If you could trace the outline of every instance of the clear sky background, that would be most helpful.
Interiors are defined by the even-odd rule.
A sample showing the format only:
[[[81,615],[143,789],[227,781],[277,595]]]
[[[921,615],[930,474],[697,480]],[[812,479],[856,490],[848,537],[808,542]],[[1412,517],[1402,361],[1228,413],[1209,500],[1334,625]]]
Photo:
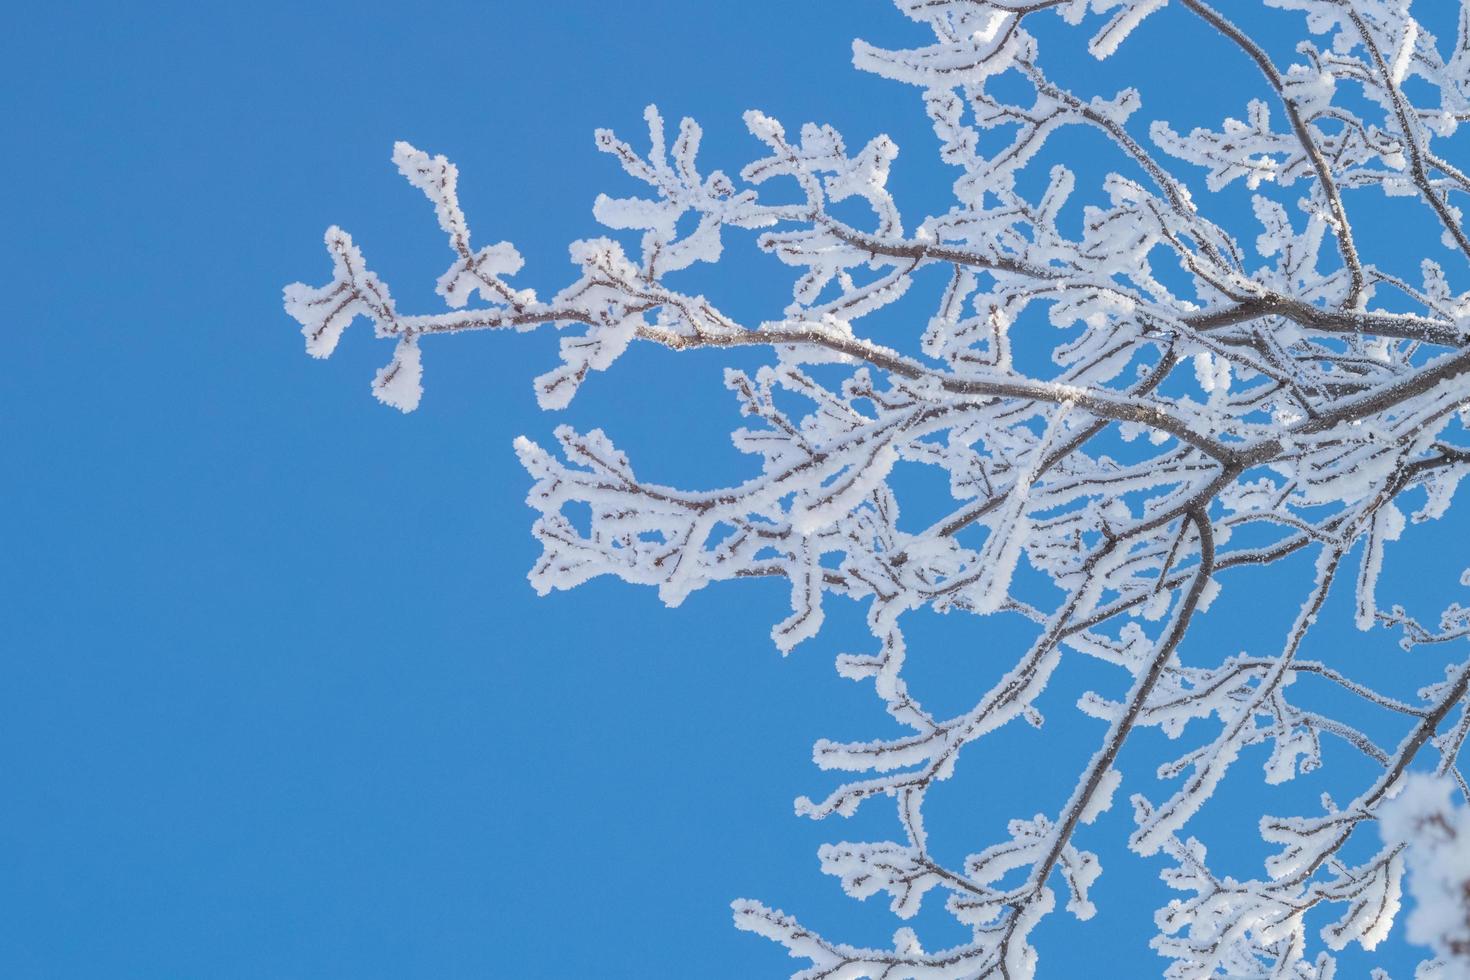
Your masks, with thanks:
[[[870,691],[834,675],[832,655],[863,641],[859,612],[837,606],[830,631],[782,661],[767,638],[787,599],[777,583],[710,589],[670,612],[650,592],[607,581],[537,600],[523,577],[537,554],[511,440],[522,433],[546,443],[558,421],[606,428],[651,479],[709,487],[749,472],[726,436],[740,422],[718,379],[724,358],[636,350],[558,417],[537,412],[529,379],[554,365],[555,336],[483,336],[426,344],[424,407],[407,418],[372,401],[367,385],[390,351],[358,323],[331,362],[310,361],[279,301],[283,283],[329,277],[320,234],[332,222],[351,230],[406,311],[436,311],[433,282],[449,259],[429,206],[388,162],[395,138],[457,161],[465,209],[480,241],[513,240],[528,260],[521,282],[549,294],[572,277],[565,244],[596,233],[594,194],[630,190],[590,134],[607,125],[641,146],[645,103],[704,123],[707,159],[733,173],[758,152],[739,115],[756,106],[788,122],[831,121],[856,145],[885,130],[903,147],[893,179],[911,222],[944,205],[951,177],[938,165],[917,91],[851,70],[851,38],[904,46],[923,37],[881,0],[748,0],[740,4],[640,0],[630,3],[255,4],[27,4],[11,11],[0,44],[0,98],[9,149],[0,163],[0,268],[5,338],[0,418],[0,976],[11,978],[777,977],[797,966],[780,948],[730,927],[729,900],[759,897],[846,941],[884,943],[897,925],[879,899],[856,904],[816,867],[819,842],[892,835],[885,803],[847,823],[798,821],[790,801],[832,785],[808,760],[816,737],[872,737],[886,721]],[[1008,818],[1055,811],[1103,728],[1069,708],[1082,687],[1121,692],[1121,674],[1071,662],[1048,697],[1049,729],[1004,731],[936,799],[931,824],[951,860],[994,839]],[[1129,809],[1121,804],[1086,832],[1104,867],[1090,924],[1057,914],[1037,932],[1045,977],[1155,977],[1164,963],[1147,948],[1159,866],[1124,851]],[[1107,94],[1134,78],[1146,107],[1186,128],[1238,112],[1260,83],[1232,53],[1177,16],[1156,17],[1116,63],[1051,62],[1064,81]],[[1307,812],[1323,787],[1347,798],[1373,774],[1340,745],[1328,745],[1328,779],[1264,791],[1253,754],[1194,828],[1241,876],[1261,873],[1255,813]],[[1274,580],[1236,578],[1185,650],[1203,662],[1244,649],[1273,654],[1309,576],[1305,559]],[[914,683],[969,693],[1012,661],[1015,638],[978,620],[947,617],[914,627]],[[1353,633],[1347,596],[1336,596],[1306,651],[1405,695],[1440,672],[1432,653],[1400,654],[1391,637]],[[1464,517],[1393,548],[1384,590],[1426,616],[1464,564]],[[780,311],[790,279],[758,259],[741,259],[711,297],[753,320]],[[1381,264],[1394,264],[1393,237],[1423,230],[1366,199],[1357,208]],[[1406,978],[1418,956],[1395,939],[1373,956],[1344,959],[1346,977],[1379,963]],[[1123,762],[1127,791],[1158,791],[1148,773],[1170,750],[1154,741]],[[1108,162],[1080,146],[1079,187],[1095,184]],[[1195,70],[1206,56],[1238,70],[1223,88]],[[953,925],[926,913],[930,939],[959,940]]]

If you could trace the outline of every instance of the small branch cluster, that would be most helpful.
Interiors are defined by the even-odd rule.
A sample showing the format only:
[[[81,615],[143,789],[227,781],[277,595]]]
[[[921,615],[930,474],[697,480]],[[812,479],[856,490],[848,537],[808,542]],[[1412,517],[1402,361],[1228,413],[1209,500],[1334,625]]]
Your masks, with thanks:
[[[1416,904],[1406,921],[1409,940],[1431,947],[1440,958],[1430,975],[1437,980],[1463,980],[1470,977],[1470,808],[1451,802],[1455,784],[1447,780],[1417,773],[1406,778],[1401,793],[1381,809],[1381,833],[1390,847],[1407,855],[1409,892]]]

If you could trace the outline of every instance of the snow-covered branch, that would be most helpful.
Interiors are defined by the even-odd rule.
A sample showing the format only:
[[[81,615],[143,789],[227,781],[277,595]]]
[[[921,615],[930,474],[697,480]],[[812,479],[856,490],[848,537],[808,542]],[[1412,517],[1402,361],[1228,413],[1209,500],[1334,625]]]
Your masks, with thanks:
[[[839,673],[872,686],[900,733],[861,741],[819,740],[813,760],[840,779],[795,809],[814,819],[850,814],[880,797],[896,802],[895,838],[825,845],[821,865],[855,899],[882,893],[905,920],[931,895],[970,933],[969,942],[930,952],[907,926],[883,949],[830,940],[758,901],[735,902],[736,925],[775,940],[808,964],[797,977],[1032,977],[1038,956],[1028,937],[1066,888],[1066,910],[1085,920],[1101,864],[1082,839],[1119,790],[1130,737],[1150,726],[1191,745],[1157,774],[1170,788],[1130,784],[1138,854],[1167,856],[1166,883],[1188,895],[1157,914],[1169,977],[1332,977],[1334,953],[1352,942],[1372,950],[1392,928],[1406,865],[1422,889],[1445,888],[1426,853],[1464,852],[1466,820],[1446,803],[1388,803],[1426,746],[1444,786],[1466,787],[1456,759],[1469,730],[1470,613],[1456,603],[1431,628],[1380,596],[1383,565],[1410,526],[1443,517],[1470,462],[1470,295],[1449,285],[1470,278],[1470,244],[1456,200],[1470,188],[1447,143],[1470,112],[1470,5],[1450,43],[1440,43],[1401,0],[1266,0],[1281,23],[1304,29],[1293,64],[1277,66],[1260,40],[1200,0],[894,0],[901,13],[931,30],[934,42],[902,51],[856,41],[855,66],[918,89],[943,162],[956,171],[948,210],[914,219],[887,188],[898,147],[881,133],[854,148],[830,125],[787,126],[757,110],[744,115],[756,156],[733,177],[700,161],[701,127],[685,118],[672,139],[657,108],[646,110],[647,150],[606,130],[595,137],[636,191],[597,196],[592,213],[609,234],[572,243],[573,277],[544,295],[517,284],[524,261],[509,242],[474,248],[453,164],[400,142],[393,162],[431,202],[452,257],[436,288],[447,310],[404,314],[347,232],[329,228],[330,281],[284,292],[311,355],[326,358],[358,316],[395,347],[371,386],[379,400],[408,413],[421,402],[425,354],[449,335],[480,330],[560,330],[559,361],[533,383],[542,408],[561,409],[636,342],[677,351],[746,348],[768,352],[764,367],[725,371],[724,383],[744,424],[730,438],[753,461],[743,481],[688,491],[644,479],[607,431],[558,426],[553,447],[517,439],[542,553],[529,577],[537,590],[567,589],[604,574],[655,588],[669,606],[718,581],[785,578],[791,609],[770,631],[783,653],[818,635],[834,596],[865,605],[872,650],[838,657]],[[1065,657],[1082,655],[1122,670],[1115,690],[1085,694],[1077,707],[1108,726],[1070,794],[949,867],[929,848],[923,808],[975,745],[1017,719],[1041,725],[1037,700]],[[1092,57],[1126,57],[1127,37],[1144,21],[1215,34],[1236,59],[1209,68],[1264,76],[1270,99],[1187,135],[1144,113],[1146,92],[1072,92],[1045,71],[1036,17],[1085,28]],[[1264,747],[1266,783],[1285,783],[1345,748],[1380,774],[1341,808],[1325,798],[1323,814],[1260,818],[1268,878],[1244,882],[1211,872],[1204,844],[1182,833],[1243,753]],[[931,709],[905,682],[906,623],[925,611],[1020,617],[1036,629],[1005,671],[950,715]],[[1443,676],[1414,704],[1355,680],[1343,666],[1299,656],[1332,591],[1352,587],[1358,628],[1397,630],[1404,646],[1444,652]],[[1194,623],[1245,569],[1302,592],[1300,611],[1278,648],[1211,660]],[[687,287],[687,272],[744,240],[789,268],[791,302],[756,322]],[[1427,208],[1440,240],[1386,242],[1353,234],[1352,212],[1365,206]],[[933,467],[949,485],[949,513],[922,528],[900,518],[899,466]],[[1357,720],[1295,702],[1297,684],[1315,685],[1407,729],[1396,748],[1379,744]],[[1072,126],[1101,135],[1112,151],[1111,172],[1085,188],[1056,136]],[[1462,923],[1410,924],[1450,971],[1467,948]],[[1384,848],[1353,864],[1344,845],[1385,812]],[[1239,179],[1254,193],[1248,218],[1216,204],[1216,192]],[[1056,331],[1049,370],[1024,356],[1047,324]],[[1297,583],[1282,561],[1301,551],[1315,556],[1315,577]],[[1340,905],[1314,952],[1306,918]]]

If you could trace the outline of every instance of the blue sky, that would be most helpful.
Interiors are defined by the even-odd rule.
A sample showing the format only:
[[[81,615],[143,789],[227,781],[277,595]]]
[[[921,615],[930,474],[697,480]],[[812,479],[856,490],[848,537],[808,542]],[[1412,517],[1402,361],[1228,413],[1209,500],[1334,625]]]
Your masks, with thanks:
[[[707,157],[732,173],[756,152],[739,114],[755,106],[789,122],[832,121],[856,144],[883,130],[901,143],[894,182],[912,217],[942,206],[948,189],[915,91],[850,70],[852,36],[900,45],[921,38],[885,1],[753,0],[737,6],[642,0],[638,3],[438,4],[429,16],[401,4],[32,4],[13,12],[0,48],[0,104],[13,141],[0,191],[8,345],[0,402],[0,588],[5,636],[0,680],[0,975],[13,978],[779,976],[794,966],[781,949],[730,927],[729,900],[758,897],[842,938],[882,943],[896,925],[878,900],[857,905],[816,869],[819,842],[890,833],[882,806],[846,824],[799,822],[790,801],[830,786],[808,761],[816,737],[868,737],[882,719],[871,693],[834,675],[831,656],[863,636],[858,611],[837,609],[829,632],[782,661],[767,638],[786,598],[774,583],[708,591],[669,611],[649,592],[606,581],[537,600],[524,578],[536,554],[513,437],[546,439],[561,418],[537,412],[529,379],[554,365],[554,336],[475,337],[425,348],[426,398],[408,418],[373,402],[367,384],[388,353],[359,323],[330,362],[310,361],[279,301],[283,283],[328,278],[320,234],[332,222],[350,229],[406,309],[437,310],[431,288],[448,257],[428,206],[388,162],[393,140],[405,139],[460,164],[462,202],[481,241],[513,240],[528,259],[523,281],[548,292],[570,279],[565,244],[599,232],[590,214],[596,191],[628,191],[590,133],[607,125],[641,145],[644,104],[703,122]],[[718,382],[724,359],[636,350],[584,390],[565,420],[607,429],[653,479],[704,486],[738,478],[747,463],[727,443],[738,417]],[[1019,788],[1003,799],[962,773],[930,821],[950,832],[955,859],[1015,817],[1055,808],[1100,729],[1068,708],[1082,685],[1118,691],[1121,678],[1080,663],[1051,699],[1048,732],[1005,731],[984,764]],[[1104,865],[1096,920],[1080,927],[1059,914],[1039,932],[1045,976],[1156,976],[1164,963],[1146,948],[1158,866],[1125,853],[1126,806],[1091,830]],[[1140,35],[1149,57],[1069,64],[1062,79],[1108,92],[1141,73],[1146,105],[1187,127],[1238,109],[1257,81],[1245,70],[1239,90],[1190,91],[1174,82],[1196,57],[1160,19]],[[1198,656],[1274,650],[1309,574],[1304,563],[1275,584],[1243,584],[1204,621]],[[1000,666],[1015,644],[979,620],[948,617],[915,628],[915,676],[974,686]],[[1392,638],[1353,633],[1346,597],[1336,597],[1307,650],[1369,680],[1403,675]],[[1316,783],[1265,796],[1254,760],[1199,825],[1217,851],[1254,838],[1228,808],[1309,805]],[[1454,581],[1464,563],[1434,541],[1464,540],[1464,518],[1391,552],[1386,592]],[[781,308],[788,279],[741,275],[726,304],[757,317]],[[1368,962],[1404,969],[1418,959],[1395,941]],[[1349,781],[1368,775],[1341,751],[1330,769]],[[1167,748],[1144,746],[1132,770],[1144,774]],[[1259,874],[1259,855],[1242,847],[1238,874]],[[1398,227],[1365,205],[1370,231]]]

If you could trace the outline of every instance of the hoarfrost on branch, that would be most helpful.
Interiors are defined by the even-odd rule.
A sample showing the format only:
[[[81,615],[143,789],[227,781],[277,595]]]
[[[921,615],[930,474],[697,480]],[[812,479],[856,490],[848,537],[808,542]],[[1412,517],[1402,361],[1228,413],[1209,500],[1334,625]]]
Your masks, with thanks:
[[[1155,915],[1168,977],[1333,977],[1333,952],[1353,943],[1372,950],[1394,925],[1408,866],[1411,892],[1459,895],[1461,904],[1409,918],[1410,937],[1434,947],[1420,975],[1468,976],[1466,819],[1445,794],[1467,790],[1456,760],[1470,724],[1463,653],[1412,704],[1380,693],[1299,651],[1332,588],[1354,589],[1357,627],[1393,629],[1407,647],[1453,652],[1470,633],[1470,611],[1454,604],[1426,626],[1379,595],[1381,564],[1408,524],[1441,518],[1470,462],[1470,294],[1452,290],[1470,255],[1461,209],[1470,178],[1438,150],[1470,115],[1470,0],[1460,7],[1456,37],[1439,40],[1414,19],[1409,0],[1268,0],[1303,30],[1289,65],[1201,0],[894,0],[901,13],[933,30],[933,43],[902,51],[856,41],[855,66],[918,89],[945,163],[957,170],[950,209],[913,222],[887,189],[898,148],[882,134],[853,149],[828,125],[790,127],[754,109],[743,120],[760,149],[738,178],[700,168],[700,126],[685,118],[673,133],[650,106],[646,149],[600,130],[596,144],[647,190],[632,198],[596,197],[595,218],[616,234],[572,243],[578,277],[546,299],[517,283],[523,260],[512,244],[473,245],[451,162],[400,142],[392,160],[433,205],[453,256],[437,287],[449,312],[403,314],[345,230],[327,230],[333,277],[325,286],[290,285],[284,297],[312,355],[325,358],[358,315],[396,346],[371,387],[381,401],[407,412],[421,401],[424,342],[473,330],[560,328],[560,364],[534,380],[540,405],[559,410],[635,342],[685,349],[755,347],[773,355],[758,371],[727,370],[724,383],[749,423],[731,435],[760,471],[734,487],[688,491],[645,482],[604,431],[557,428],[555,448],[517,439],[543,552],[530,577],[542,593],[605,575],[655,587],[670,606],[715,581],[773,577],[790,581],[791,612],[771,632],[783,653],[820,632],[830,595],[865,603],[873,648],[838,658],[842,676],[868,682],[905,736],[814,746],[816,765],[845,775],[825,796],[797,800],[798,813],[820,819],[887,799],[898,811],[894,839],[826,844],[820,863],[856,899],[882,894],[901,920],[934,901],[968,929],[968,942],[931,950],[906,926],[887,948],[849,946],[755,900],[734,902],[735,925],[785,945],[807,978],[1033,977],[1038,957],[1029,933],[1059,902],[1081,920],[1094,914],[1087,888],[1102,872],[1084,831],[1125,790],[1134,815],[1133,850],[1166,858],[1165,882],[1182,894]],[[924,829],[924,804],[958,768],[965,749],[1016,719],[1042,723],[1034,703],[1063,657],[1097,657],[1121,671],[1116,691],[1086,695],[1078,706],[1107,726],[1069,795],[951,867],[934,856]],[[1046,72],[1033,20],[1048,17],[1085,31],[1092,56],[1110,58],[1144,19],[1173,18],[1218,35],[1239,69],[1265,88],[1217,127],[1178,132],[1164,119],[1145,120],[1140,92],[1072,92]],[[1278,784],[1322,764],[1327,739],[1370,760],[1380,774],[1312,813],[1259,818],[1271,855],[1259,881],[1218,876],[1186,826],[1249,746],[1270,746],[1264,778]],[[905,616],[922,609],[1029,617],[1036,638],[966,711],[937,716],[905,685]],[[1280,648],[1195,667],[1180,657],[1195,619],[1239,574],[1299,552],[1312,556],[1315,572]],[[682,269],[714,262],[741,231],[794,271],[791,305],[762,322],[743,322],[677,285]],[[1352,206],[1419,207],[1436,228],[1413,281],[1374,265],[1376,247],[1399,253],[1411,243],[1355,237]],[[1025,180],[1055,133],[1082,127],[1109,140],[1116,165],[1090,203],[1069,205],[1079,179],[1063,162]],[[949,480],[954,509],[926,528],[902,530],[890,475],[899,462],[939,468]],[[1292,683],[1308,676],[1400,721],[1401,741],[1382,747],[1349,722],[1293,705]],[[1131,733],[1149,725],[1196,742],[1153,783],[1119,765]],[[928,320],[880,342],[863,334],[871,315],[940,279]],[[1064,335],[1045,373],[1019,371],[1012,351],[1041,314]],[[1212,195],[1239,180],[1253,193],[1254,240],[1234,237],[1239,216],[1212,213]],[[1384,815],[1383,847],[1366,860],[1347,860],[1343,846]],[[1022,562],[1055,585],[1056,601],[1038,606],[1016,584]],[[1413,765],[1439,774],[1394,803]],[[1315,907],[1338,907],[1340,918],[1308,930]],[[568,504],[591,509],[585,531],[565,513]]]

